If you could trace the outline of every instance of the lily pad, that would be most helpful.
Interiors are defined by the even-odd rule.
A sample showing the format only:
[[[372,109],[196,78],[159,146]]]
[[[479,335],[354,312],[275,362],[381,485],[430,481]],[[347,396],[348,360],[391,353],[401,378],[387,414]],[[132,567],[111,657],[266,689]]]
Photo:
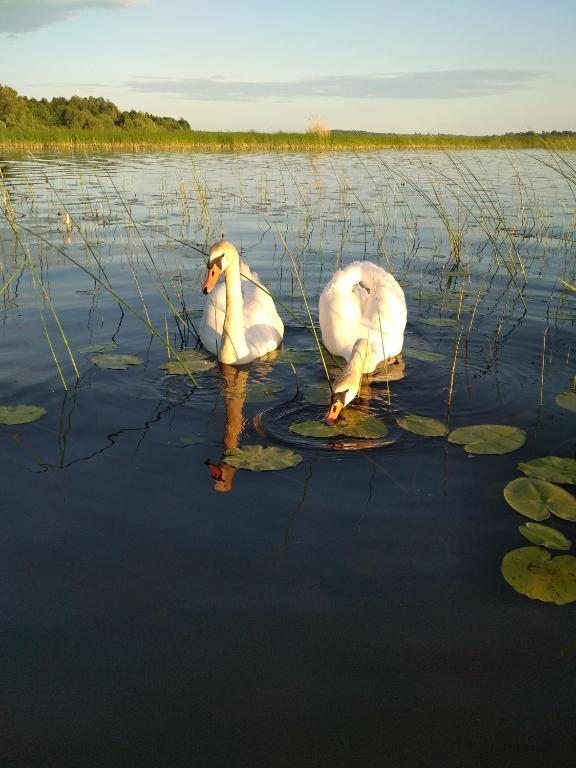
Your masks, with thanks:
[[[330,401],[331,393],[330,387],[327,382],[323,382],[313,385],[307,386],[304,391],[304,398],[307,402],[318,405],[328,405]]]
[[[187,350],[179,353],[179,354],[187,369],[187,371],[179,360],[175,359],[163,363],[161,367],[170,375],[187,375],[188,371],[193,374],[206,371],[216,367],[217,363],[215,359],[207,357],[205,353],[197,350]]]
[[[6,406],[0,406],[0,424],[7,425],[14,425],[33,422],[37,420],[48,412],[43,408],[36,405],[24,405]]]
[[[85,355],[92,354],[100,354],[104,353],[109,352],[117,348],[117,345],[113,342],[106,342],[104,343],[95,343],[84,346],[79,349],[80,353]]]
[[[507,484],[504,489],[504,497],[509,505],[519,513],[536,521],[547,519],[551,513],[562,519],[576,521],[576,498],[565,490],[554,484],[537,478],[525,477],[515,479]]]
[[[225,462],[230,465],[239,469],[245,469],[253,471],[268,471],[284,469],[290,467],[295,466],[302,461],[302,456],[289,449],[273,446],[267,447],[260,445],[246,445],[226,452],[225,457]]]
[[[263,382],[250,382],[248,385],[246,395],[245,402],[250,403],[255,403],[268,402],[274,400],[277,394],[283,390],[283,386],[276,384],[271,384]]]
[[[540,547],[532,546],[515,549],[506,554],[503,559],[501,569],[503,577],[514,590],[533,599],[562,605],[567,604],[576,600],[576,557],[569,555],[561,555],[553,558],[548,551]]]
[[[440,327],[445,327],[454,326],[457,324],[457,320],[453,318],[420,318],[420,322],[429,325]]]
[[[317,347],[312,348],[298,349],[282,349],[278,361],[280,362],[296,364],[304,364],[316,360],[319,356],[319,352]]]
[[[135,356],[123,354],[101,354],[91,358],[91,361],[96,365],[103,368],[117,370],[124,370],[133,365],[140,365],[143,361],[139,358]]]
[[[565,392],[556,396],[555,401],[559,406],[568,410],[576,412],[576,392]]]
[[[335,425],[329,425],[321,421],[309,420],[295,423],[289,426],[290,431],[303,436],[312,437],[330,438],[341,436],[364,438],[378,438],[385,437],[388,432],[387,426],[377,418],[358,411],[350,411],[346,410],[342,414]]]
[[[438,362],[446,357],[442,354],[426,350],[417,349],[408,347],[403,347],[403,355],[408,358],[419,360],[425,362]]]
[[[564,534],[557,530],[537,523],[530,522],[523,526],[517,528],[524,537],[534,544],[546,547],[550,549],[565,550],[570,549],[572,543]]]
[[[518,468],[526,475],[548,481],[563,484],[576,484],[576,459],[551,456],[535,459],[528,462],[518,464]]]
[[[398,417],[396,420],[400,427],[412,433],[424,436],[445,436],[449,431],[446,425],[442,422],[436,419],[428,417],[410,414],[404,417]]]
[[[521,428],[505,425],[484,424],[458,428],[452,431],[448,437],[448,442],[464,445],[464,449],[469,453],[476,454],[505,454],[516,450],[522,446],[526,439],[526,433]]]

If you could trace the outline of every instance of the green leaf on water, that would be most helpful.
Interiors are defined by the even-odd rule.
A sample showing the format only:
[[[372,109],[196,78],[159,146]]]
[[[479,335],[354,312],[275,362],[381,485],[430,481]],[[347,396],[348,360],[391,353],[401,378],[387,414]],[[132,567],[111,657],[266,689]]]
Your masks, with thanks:
[[[434,291],[418,290],[413,293],[412,298],[422,301],[434,301],[442,299],[444,294],[438,291]]]
[[[559,406],[568,410],[576,412],[576,392],[564,392],[556,396],[555,401]]]
[[[420,322],[429,325],[440,327],[445,327],[454,326],[457,324],[457,320],[453,318],[420,318]]]
[[[442,422],[436,419],[428,417],[410,414],[404,417],[398,417],[396,420],[400,427],[412,433],[424,436],[445,436],[449,431],[446,425]]]
[[[312,348],[298,349],[287,348],[281,350],[278,362],[297,364],[304,364],[316,360],[319,356],[319,352],[317,347]]]
[[[206,371],[216,367],[217,363],[215,359],[207,356],[205,352],[197,350],[187,350],[178,353],[190,373],[198,373]],[[187,375],[187,371],[183,366],[180,361],[176,359],[172,359],[160,365],[169,375]]]
[[[342,436],[373,439],[384,437],[388,434],[388,428],[381,420],[358,411],[351,411],[345,410],[335,425],[329,425],[321,421],[309,420],[295,423],[289,426],[290,431],[303,436],[310,437],[332,438]]]
[[[269,471],[283,469],[298,465],[302,460],[302,456],[289,449],[273,446],[267,447],[260,445],[246,445],[241,447],[227,451],[225,455],[225,462],[230,465],[239,469],[244,469],[254,471]]]
[[[318,405],[327,405],[330,403],[331,391],[329,384],[326,381],[305,387],[304,392],[304,398],[307,402]]]
[[[301,436],[327,438],[340,436],[344,434],[344,433],[339,427],[338,423],[334,425],[329,425],[321,421],[309,420],[300,421],[289,426],[289,430]]]
[[[113,342],[106,342],[104,343],[95,343],[84,346],[79,349],[80,353],[85,355],[90,354],[99,354],[103,353],[108,352],[117,348],[117,345]]]
[[[403,347],[403,354],[406,358],[410,358],[426,362],[437,362],[446,358],[442,354],[430,351],[407,347]]]
[[[464,449],[469,453],[476,454],[503,454],[511,452],[521,447],[526,439],[526,433],[521,428],[505,425],[484,424],[458,428],[452,431],[448,437],[448,442],[464,445]]]
[[[567,491],[552,483],[532,477],[524,477],[515,479],[506,485],[503,492],[505,500],[514,509],[525,516],[537,521],[547,519],[551,513],[562,519],[576,521],[576,499]]]
[[[7,425],[14,425],[33,422],[37,420],[48,412],[44,408],[32,405],[19,405],[9,406],[0,406],[0,424]]]
[[[550,549],[565,550],[570,549],[572,543],[564,534],[557,530],[537,523],[530,522],[523,526],[517,528],[524,537],[534,544],[546,547]]]
[[[576,459],[568,458],[562,458],[554,456],[549,456],[543,458],[535,459],[528,462],[518,464],[518,469],[527,475],[552,482],[563,484],[576,484]]]
[[[276,384],[271,384],[263,382],[250,382],[248,385],[245,400],[248,403],[255,403],[268,402],[274,400],[277,394],[283,390],[283,386]]]
[[[515,549],[505,555],[503,559],[501,569],[503,577],[514,590],[533,599],[562,605],[567,604],[576,600],[576,557],[569,555],[562,555],[552,558],[551,553],[540,547],[532,546]]]
[[[124,370],[133,365],[140,365],[143,361],[139,358],[135,356],[122,354],[102,354],[91,358],[91,361],[96,365],[103,368],[117,370]]]

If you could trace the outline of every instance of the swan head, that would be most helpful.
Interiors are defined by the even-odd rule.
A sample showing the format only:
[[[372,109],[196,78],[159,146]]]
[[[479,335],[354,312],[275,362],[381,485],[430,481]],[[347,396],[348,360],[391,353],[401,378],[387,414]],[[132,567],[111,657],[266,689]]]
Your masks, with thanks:
[[[354,343],[348,364],[332,384],[331,403],[324,419],[327,424],[331,425],[335,424],[342,410],[357,396],[360,389],[363,372],[371,355],[371,348],[368,339],[359,339]]]
[[[202,291],[205,295],[211,292],[215,286],[221,274],[229,267],[232,262],[239,263],[239,255],[234,245],[228,241],[222,240],[214,244],[210,250],[207,263],[207,273],[203,284]]]

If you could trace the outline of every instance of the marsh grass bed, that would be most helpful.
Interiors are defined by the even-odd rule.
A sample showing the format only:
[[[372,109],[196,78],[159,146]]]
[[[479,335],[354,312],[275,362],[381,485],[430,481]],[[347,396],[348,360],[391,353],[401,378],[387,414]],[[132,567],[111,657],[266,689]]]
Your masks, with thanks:
[[[503,490],[535,459],[575,457],[576,265],[575,159],[573,154],[531,150],[524,152],[381,152],[325,154],[100,154],[2,158],[0,186],[0,382],[7,423],[0,424],[0,458],[6,472],[0,509],[1,619],[8,745],[27,757],[23,765],[108,765],[382,765],[387,757],[400,766],[523,765],[573,760],[575,604],[572,560],[549,561],[545,546],[532,547],[527,568],[540,563],[545,586],[508,571],[527,542],[518,529],[527,520],[506,502]],[[326,383],[297,276],[316,323],[319,292],[340,265],[366,257],[394,273],[407,294],[408,318],[401,376],[368,376],[350,410],[387,425],[389,432],[375,448],[346,437],[346,449],[289,431],[290,424],[320,416]],[[222,234],[234,242],[275,298],[286,328],[283,349],[240,369],[217,365],[197,348],[205,251]],[[506,425],[520,434],[501,455],[470,453],[447,438],[452,432],[485,425]],[[553,516],[555,535],[529,532],[539,542],[574,542],[576,522]],[[11,406],[32,405],[42,417],[18,424]],[[560,598],[549,582],[563,562]],[[570,474],[561,489],[574,496]]]

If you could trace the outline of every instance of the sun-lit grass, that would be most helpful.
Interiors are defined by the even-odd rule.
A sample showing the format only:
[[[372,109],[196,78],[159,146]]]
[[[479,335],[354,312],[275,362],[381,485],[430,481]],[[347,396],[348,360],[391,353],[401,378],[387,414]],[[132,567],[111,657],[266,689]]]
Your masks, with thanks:
[[[302,133],[285,133],[182,131],[145,131],[123,129],[95,130],[56,128],[0,129],[0,148],[5,150],[36,151],[57,148],[62,151],[99,150],[145,151],[160,148],[167,151],[205,150],[218,151],[362,151],[380,149],[536,149],[548,148],[560,151],[576,150],[576,135],[527,133],[487,136],[476,136],[433,134],[401,134],[313,130]]]

